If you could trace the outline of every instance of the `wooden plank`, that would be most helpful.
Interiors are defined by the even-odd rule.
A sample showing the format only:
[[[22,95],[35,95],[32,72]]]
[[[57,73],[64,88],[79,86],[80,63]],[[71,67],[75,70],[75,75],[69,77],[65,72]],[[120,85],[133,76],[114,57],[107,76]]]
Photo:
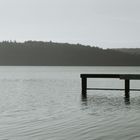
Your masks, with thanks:
[[[81,74],[81,76],[80,74],[81,78],[120,78],[120,75],[118,74]]]
[[[138,74],[121,74],[120,77],[120,79],[125,79],[136,80],[140,80],[140,75]]]
[[[81,74],[80,77],[83,78],[114,78],[125,79],[136,80],[140,80],[140,74]]]

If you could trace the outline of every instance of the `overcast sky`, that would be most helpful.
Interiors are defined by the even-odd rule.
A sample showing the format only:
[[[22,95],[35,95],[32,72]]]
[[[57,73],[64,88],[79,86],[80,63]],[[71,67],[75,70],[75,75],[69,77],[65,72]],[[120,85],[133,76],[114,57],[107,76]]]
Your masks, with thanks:
[[[15,40],[19,41],[32,40],[38,40],[60,42],[78,43],[101,47],[105,48],[122,47],[140,47],[140,0],[0,0],[0,41],[5,40]]]

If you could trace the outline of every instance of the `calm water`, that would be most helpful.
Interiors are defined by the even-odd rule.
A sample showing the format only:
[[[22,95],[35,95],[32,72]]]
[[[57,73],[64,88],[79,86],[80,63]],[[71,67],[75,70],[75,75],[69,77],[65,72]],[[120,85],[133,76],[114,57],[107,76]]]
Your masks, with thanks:
[[[124,101],[124,91],[88,91],[88,97],[86,101],[82,101],[81,96],[81,84],[80,73],[140,73],[140,67],[0,67],[0,140],[140,140],[140,92],[131,92],[131,98],[130,103]],[[117,79],[90,79],[88,82],[88,87],[105,87],[124,88],[124,81]],[[131,88],[140,88],[140,81],[131,81]]]

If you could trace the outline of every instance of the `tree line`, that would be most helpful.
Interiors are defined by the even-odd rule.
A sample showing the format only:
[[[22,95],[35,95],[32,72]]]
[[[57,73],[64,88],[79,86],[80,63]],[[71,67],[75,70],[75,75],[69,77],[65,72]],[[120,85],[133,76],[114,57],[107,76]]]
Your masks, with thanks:
[[[49,42],[37,41],[27,41],[23,42],[9,41],[4,41],[0,42],[0,65],[6,66],[5,65],[11,66],[15,65],[16,66],[140,66],[140,55],[131,54],[119,51],[120,50],[107,49],[103,49],[98,47],[92,46],[87,46],[79,44],[59,43],[54,42],[50,41]]]

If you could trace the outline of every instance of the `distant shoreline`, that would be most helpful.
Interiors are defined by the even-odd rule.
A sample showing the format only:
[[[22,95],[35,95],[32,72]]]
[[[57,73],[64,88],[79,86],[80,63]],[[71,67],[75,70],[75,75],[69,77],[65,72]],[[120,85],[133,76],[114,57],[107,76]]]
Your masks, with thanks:
[[[136,50],[131,51],[131,49],[122,50],[118,49],[104,49],[97,47],[86,46],[79,44],[59,43],[52,42],[34,41],[27,41],[22,43],[3,41],[4,42],[0,42],[0,66],[140,66],[140,53],[139,49],[134,49]]]

